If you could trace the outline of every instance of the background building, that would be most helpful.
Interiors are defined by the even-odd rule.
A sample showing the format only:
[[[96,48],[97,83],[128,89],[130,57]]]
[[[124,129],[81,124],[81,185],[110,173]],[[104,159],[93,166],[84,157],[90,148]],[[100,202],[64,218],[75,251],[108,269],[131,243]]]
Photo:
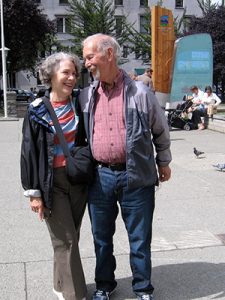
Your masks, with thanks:
[[[174,18],[181,18],[185,10],[186,19],[192,15],[201,16],[202,13],[196,0],[167,0],[163,1],[151,0],[110,0],[115,7],[115,11],[116,23],[119,31],[123,17],[126,16],[129,23],[133,24],[136,30],[141,33],[145,33],[146,17],[145,19],[146,9],[146,5],[151,7],[161,2],[163,7],[172,10]],[[69,32],[70,29],[68,17],[70,13],[68,0],[35,0],[43,10],[43,13],[47,15],[50,20],[56,20],[57,32],[57,39],[62,45],[71,48],[73,45],[72,41],[73,37]],[[142,57],[137,58],[134,53],[129,54],[129,50],[126,56],[124,54],[124,63],[122,64],[122,68],[129,72],[138,69],[144,69],[150,62],[143,62]],[[37,85],[37,81],[29,73],[19,72],[16,85],[21,88],[28,89]],[[126,53],[126,49],[127,45],[123,45],[123,53]],[[52,49],[53,53],[57,49]]]

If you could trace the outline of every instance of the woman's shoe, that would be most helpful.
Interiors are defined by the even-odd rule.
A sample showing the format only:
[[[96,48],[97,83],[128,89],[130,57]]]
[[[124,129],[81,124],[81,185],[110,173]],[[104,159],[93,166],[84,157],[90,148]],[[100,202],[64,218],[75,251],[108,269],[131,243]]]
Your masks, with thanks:
[[[62,293],[57,291],[53,288],[53,293],[57,296],[59,300],[65,300],[65,298],[64,298]],[[86,300],[86,297],[85,297],[83,298],[82,299],[82,300]]]
[[[57,296],[59,300],[65,300],[65,298],[64,298],[62,293],[57,291],[53,288],[53,293]]]

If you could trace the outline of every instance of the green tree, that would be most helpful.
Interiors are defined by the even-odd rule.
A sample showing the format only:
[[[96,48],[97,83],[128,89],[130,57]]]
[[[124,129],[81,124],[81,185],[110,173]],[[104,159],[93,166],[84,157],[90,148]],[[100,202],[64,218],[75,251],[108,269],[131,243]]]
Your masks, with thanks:
[[[146,6],[144,15],[142,17],[141,32],[136,31],[133,26],[130,29],[130,36],[132,36],[132,42],[131,51],[136,53],[135,54],[136,58],[140,58],[145,62],[150,62],[151,58],[151,12],[150,7]]]
[[[187,34],[203,33],[207,33],[211,35],[213,44],[213,54],[214,62],[213,79],[215,85],[221,84],[223,97],[225,93],[225,67],[224,63],[225,59],[225,50],[224,52],[225,46],[225,6],[219,6],[216,8],[212,8],[205,13],[202,18],[193,17],[190,22],[190,29]]]
[[[183,13],[181,17],[179,19],[178,16],[174,18],[174,25],[175,35],[177,38],[182,36],[183,35],[183,31],[184,31],[186,27],[188,27],[189,24],[185,24],[188,22],[186,18],[186,10],[187,12],[186,6],[183,11]]]
[[[151,11],[150,7],[146,6],[145,12],[143,16],[145,25],[143,27],[143,32],[141,33],[137,31],[132,27],[131,29],[133,41],[133,45],[132,49],[135,53],[137,58],[141,58],[145,62],[149,62],[151,59]],[[181,17],[180,18],[176,17],[174,20],[174,24],[175,34],[178,37],[182,36],[183,29],[186,21],[186,8],[185,8]],[[163,0],[159,1],[158,1],[157,5],[162,7],[164,5]]]
[[[74,37],[74,51],[80,56],[82,56],[81,45],[81,41],[83,40],[88,36],[97,33],[101,33],[108,34],[112,36],[116,37],[120,45],[124,45],[132,40],[130,36],[130,32],[129,28],[133,25],[128,24],[125,16],[120,18],[115,16],[115,9],[111,2],[107,0],[70,0],[70,6],[69,11],[71,15],[71,33]]]
[[[54,34],[54,23],[49,21],[46,17],[32,0],[3,0],[4,25],[5,41],[5,46],[9,48],[10,50],[8,54],[7,61],[9,62],[8,67],[8,72],[15,72],[26,69],[32,69],[36,63],[38,56],[38,50],[46,45],[46,37]]]
[[[197,0],[199,6],[202,11],[203,15],[205,15],[211,11],[209,10],[212,10],[216,8],[217,6],[218,5],[212,2],[214,1],[210,0]]]

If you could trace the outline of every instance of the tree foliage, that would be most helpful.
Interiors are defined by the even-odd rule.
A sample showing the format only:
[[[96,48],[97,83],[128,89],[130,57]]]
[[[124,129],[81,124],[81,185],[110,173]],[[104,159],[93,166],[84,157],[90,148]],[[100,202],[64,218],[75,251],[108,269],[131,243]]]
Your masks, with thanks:
[[[48,20],[46,17],[34,2],[33,0],[3,0],[5,46],[10,49],[8,54],[7,61],[10,62],[7,67],[9,72],[14,72],[26,69],[32,69],[36,63],[40,46],[44,48],[46,41],[46,37],[54,34],[55,29],[54,23]]]
[[[187,11],[186,6],[183,11],[182,15],[179,19],[178,16],[174,18],[174,27],[175,35],[177,38],[182,36],[183,32],[184,29],[186,24],[185,24],[187,20],[186,19],[186,13]]]
[[[132,26],[130,29],[130,34],[132,37],[132,42],[131,51],[136,53],[135,54],[136,58],[140,58],[145,62],[149,62],[151,59],[151,12],[150,7],[146,6],[144,15],[143,16],[144,19],[143,32],[141,33],[136,30]]]
[[[150,7],[146,6],[144,16],[145,20],[145,24],[144,29],[145,29],[145,33],[141,33],[131,28],[133,40],[133,45],[132,49],[135,53],[137,58],[141,57],[144,62],[147,61],[151,60],[151,11]],[[179,19],[179,17],[174,18],[174,28],[176,37],[178,37],[182,36],[183,30],[186,20],[185,18],[187,9],[185,7],[182,15]],[[163,0],[157,2],[157,5],[162,7],[165,5],[164,4]]]
[[[214,4],[212,0],[197,0],[199,6],[202,11],[203,15],[205,15],[211,11],[209,10],[216,9],[217,5],[215,2]]]
[[[212,39],[213,45],[214,69],[213,76],[214,80],[214,84],[217,85],[221,82],[223,95],[225,90],[225,67],[224,63],[225,59],[225,50],[224,52],[225,46],[225,6],[219,6],[216,8],[212,8],[205,13],[202,18],[193,17],[191,20],[189,32],[185,34],[206,33],[210,34]]]
[[[78,55],[82,57],[81,44],[82,40],[83,40],[90,35],[97,33],[109,34],[110,35],[116,37],[120,45],[130,41],[130,35],[129,27],[132,26],[128,24],[125,16],[120,19],[119,27],[115,15],[115,9],[111,2],[107,0],[70,0],[70,6],[69,11],[71,15],[71,33],[74,37],[75,50]]]

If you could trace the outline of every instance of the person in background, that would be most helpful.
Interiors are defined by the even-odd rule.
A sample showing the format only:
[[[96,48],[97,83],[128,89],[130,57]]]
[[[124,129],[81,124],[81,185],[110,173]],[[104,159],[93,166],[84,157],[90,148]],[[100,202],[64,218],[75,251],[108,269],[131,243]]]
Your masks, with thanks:
[[[33,93],[33,88],[31,87],[29,92],[28,92],[30,96],[29,102],[32,102],[35,98],[34,91]]]
[[[115,224],[118,213],[118,204],[120,205],[122,217],[128,234],[130,247],[130,263],[133,276],[132,286],[138,300],[153,300],[153,287],[151,281],[151,243],[153,214],[155,202],[155,187],[158,183],[158,179],[163,182],[170,179],[171,171],[169,166],[171,159],[169,130],[165,115],[152,91],[141,82],[131,80],[127,73],[118,67],[118,62],[120,55],[120,46],[114,38],[103,34],[97,34],[86,38],[83,42],[83,55],[85,66],[92,74],[95,79],[91,86],[82,90],[80,96],[80,102],[84,115],[84,120],[93,155],[96,162],[95,179],[89,190],[89,213],[91,221],[95,248],[96,260],[95,278],[96,288],[92,300],[108,300],[117,285],[115,278],[116,261],[113,252],[113,236],[115,232]],[[156,159],[154,153],[154,148],[156,152]]]
[[[195,85],[190,88],[190,89],[192,93],[192,102],[197,105],[202,103],[202,99],[204,95],[204,92],[201,90]]]
[[[46,89],[44,88],[42,88],[38,90],[36,98],[39,98],[44,96],[46,91]]]
[[[190,89],[193,94],[192,93],[192,98],[191,100],[193,104],[192,105],[189,109],[188,112],[190,113],[191,111],[192,115],[191,120],[194,125],[195,129],[203,130],[205,127],[203,122],[202,121],[202,117],[205,117],[206,115],[206,110],[203,103],[204,92],[201,90],[195,85],[190,88]]]
[[[128,72],[128,74],[132,80],[137,80],[137,74],[135,72],[131,71],[132,72]]]
[[[47,110],[42,98],[36,98],[29,106],[23,125],[23,135],[21,153],[21,178],[25,196],[29,198],[31,210],[38,214],[40,220],[45,219],[51,239],[54,252],[54,286],[53,291],[60,300],[77,300],[86,299],[86,286],[78,245],[79,234],[81,223],[85,209],[87,197],[87,187],[81,184],[73,185],[68,180],[65,169],[66,161],[52,122],[50,115]],[[70,149],[78,139],[83,137],[76,136],[79,123],[79,117],[75,107],[75,100],[72,95],[73,89],[79,76],[80,68],[80,63],[79,59],[76,55],[62,52],[47,57],[40,67],[39,73],[42,83],[51,87],[46,91],[45,95],[49,100],[54,109]]]
[[[152,75],[153,71],[151,68],[146,68],[144,74],[137,76],[137,80],[140,81],[141,81],[152,90],[153,93],[154,91],[153,83],[152,79]]]
[[[214,111],[218,106],[221,102],[221,99],[214,93],[213,92],[211,86],[206,86],[205,88],[205,92],[203,98],[203,102],[207,111],[208,116],[211,117],[214,113]]]

